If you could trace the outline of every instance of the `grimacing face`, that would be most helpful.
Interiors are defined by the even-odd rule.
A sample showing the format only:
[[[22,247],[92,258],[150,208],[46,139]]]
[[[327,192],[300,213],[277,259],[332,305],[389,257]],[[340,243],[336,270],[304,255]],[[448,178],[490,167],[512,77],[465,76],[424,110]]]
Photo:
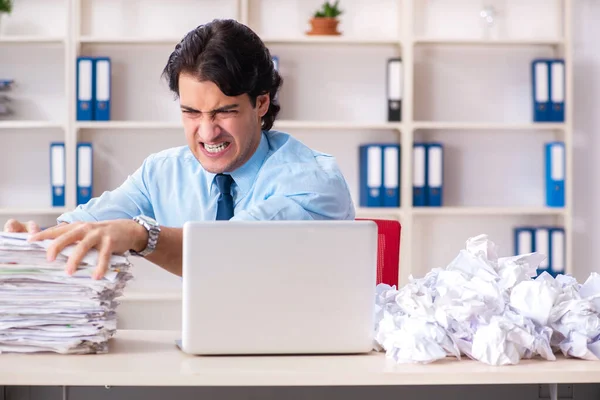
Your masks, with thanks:
[[[213,173],[231,172],[238,168],[251,158],[260,142],[261,136],[261,120],[268,110],[269,106],[269,94],[257,96],[256,107],[253,107],[247,94],[231,97],[224,94],[214,82],[208,81],[200,81],[192,75],[182,73],[179,78],[179,95],[182,118],[187,143],[192,152],[206,171]]]

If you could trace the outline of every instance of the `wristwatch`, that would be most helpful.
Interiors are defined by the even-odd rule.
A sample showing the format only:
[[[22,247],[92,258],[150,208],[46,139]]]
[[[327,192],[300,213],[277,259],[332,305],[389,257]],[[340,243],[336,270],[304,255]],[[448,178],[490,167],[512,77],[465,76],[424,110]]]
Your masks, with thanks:
[[[132,219],[143,226],[148,232],[148,239],[146,248],[140,252],[137,252],[133,250],[130,250],[131,254],[140,256],[144,257],[152,253],[156,248],[160,232],[160,227],[158,223],[153,219],[147,216],[143,215],[138,215]]]

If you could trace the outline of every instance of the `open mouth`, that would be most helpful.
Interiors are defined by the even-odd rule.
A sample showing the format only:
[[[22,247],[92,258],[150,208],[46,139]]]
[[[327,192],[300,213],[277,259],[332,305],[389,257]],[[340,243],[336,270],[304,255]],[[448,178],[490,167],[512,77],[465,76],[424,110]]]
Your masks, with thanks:
[[[215,154],[219,153],[225,150],[230,144],[230,142],[224,142],[216,144],[212,144],[202,143],[202,144],[204,148],[208,153]]]

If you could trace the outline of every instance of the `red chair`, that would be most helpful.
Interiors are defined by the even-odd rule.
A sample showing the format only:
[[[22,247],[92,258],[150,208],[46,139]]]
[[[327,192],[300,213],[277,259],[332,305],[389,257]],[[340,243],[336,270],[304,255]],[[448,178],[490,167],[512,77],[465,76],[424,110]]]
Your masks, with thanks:
[[[357,220],[370,220],[375,222],[378,227],[378,249],[377,272],[377,284],[382,283],[398,287],[399,275],[400,244],[401,232],[401,223],[397,220],[373,219],[361,218],[357,218]]]

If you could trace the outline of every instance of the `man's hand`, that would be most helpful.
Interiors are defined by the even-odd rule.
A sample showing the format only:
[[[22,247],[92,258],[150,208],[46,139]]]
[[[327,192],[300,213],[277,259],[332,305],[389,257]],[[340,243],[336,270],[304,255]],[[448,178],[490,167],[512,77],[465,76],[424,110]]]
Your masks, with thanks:
[[[102,278],[109,268],[109,262],[112,254],[122,254],[131,249],[141,251],[146,246],[148,234],[145,228],[132,220],[114,220],[101,222],[77,222],[56,226],[30,236],[30,241],[35,241],[49,239],[55,239],[47,251],[47,261],[53,261],[56,257],[66,246],[77,243],[75,250],[68,260],[66,270],[69,275],[74,273],[85,255],[90,249],[95,248],[99,251],[98,263],[93,275],[94,280]]]
[[[35,233],[40,232],[40,228],[38,224],[33,221],[29,221],[25,223],[22,223],[14,219],[9,219],[4,226],[4,232],[23,233]]]

